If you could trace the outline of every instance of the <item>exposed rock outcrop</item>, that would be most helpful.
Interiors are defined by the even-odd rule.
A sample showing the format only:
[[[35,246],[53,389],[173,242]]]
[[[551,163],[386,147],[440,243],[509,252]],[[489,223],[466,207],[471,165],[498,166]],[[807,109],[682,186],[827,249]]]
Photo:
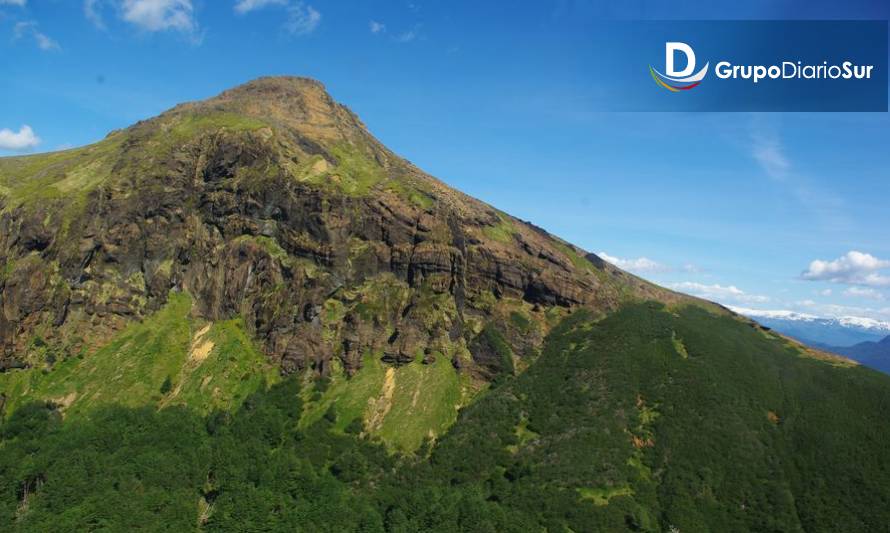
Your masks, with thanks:
[[[283,373],[311,367],[324,374],[337,359],[348,372],[356,371],[368,350],[395,364],[435,360],[436,354],[454,359],[456,367],[471,364],[455,354],[454,345],[487,347],[475,338],[488,323],[498,327],[514,353],[531,355],[546,331],[548,309],[586,306],[607,312],[628,298],[679,298],[627,274],[589,254],[448,187],[393,154],[374,139],[351,112],[331,99],[319,83],[301,78],[263,78],[206,101],[182,105],[158,117],[113,134],[96,145],[61,153],[0,160],[0,368],[28,364],[28,347],[35,334],[75,352],[101,344],[123,326],[161,307],[171,290],[188,291],[195,300],[194,313],[213,321],[240,315],[268,354],[279,362]],[[512,312],[537,325],[533,331],[509,326]],[[483,353],[481,367],[493,373]]]

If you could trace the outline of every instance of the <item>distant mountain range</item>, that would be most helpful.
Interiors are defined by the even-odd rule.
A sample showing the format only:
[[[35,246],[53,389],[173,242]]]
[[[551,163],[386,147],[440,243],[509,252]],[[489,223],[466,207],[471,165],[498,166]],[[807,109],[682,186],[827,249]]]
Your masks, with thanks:
[[[760,310],[735,307],[730,307],[733,311],[756,320],[766,326],[806,343],[833,346],[851,346],[864,342],[879,342],[890,334],[890,323],[863,317],[843,317],[829,318],[783,310]]]
[[[837,354],[849,357],[861,363],[886,373],[890,373],[890,335],[878,342],[863,342],[850,347],[816,346],[818,347]]]
[[[811,346],[851,358],[863,364],[890,374],[890,323],[863,317],[848,317],[826,318],[790,311],[767,311],[734,307],[734,311],[754,319],[762,324]]]

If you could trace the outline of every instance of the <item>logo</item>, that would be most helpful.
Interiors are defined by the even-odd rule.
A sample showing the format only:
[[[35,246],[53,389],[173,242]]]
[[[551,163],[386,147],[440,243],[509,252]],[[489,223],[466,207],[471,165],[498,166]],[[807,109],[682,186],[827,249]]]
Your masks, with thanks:
[[[678,42],[665,42],[665,75],[649,65],[649,70],[652,77],[658,85],[672,92],[689,90],[699,85],[707,73],[709,62],[700,70],[694,74],[696,63],[695,53],[689,44]],[[676,71],[674,61],[676,52],[682,52],[686,57],[686,67],[681,71]]]

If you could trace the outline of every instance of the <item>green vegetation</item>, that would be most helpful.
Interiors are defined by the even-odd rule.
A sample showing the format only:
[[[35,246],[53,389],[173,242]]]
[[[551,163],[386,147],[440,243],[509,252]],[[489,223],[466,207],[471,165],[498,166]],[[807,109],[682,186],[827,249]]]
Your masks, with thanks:
[[[175,141],[190,140],[205,132],[223,129],[235,131],[250,131],[269,126],[264,121],[238,113],[216,112],[212,113],[188,113],[177,116],[168,132]]]
[[[334,146],[330,149],[331,155],[337,162],[333,166],[319,156],[295,171],[298,178],[320,186],[353,196],[365,196],[379,184],[387,179],[384,169],[360,147],[352,144],[342,143]]]
[[[422,479],[437,479],[445,487],[495,502],[513,518],[527,520],[530,530],[616,531],[630,529],[661,532],[674,525],[681,531],[825,531],[881,529],[888,511],[878,502],[890,494],[890,476],[876,466],[888,456],[879,442],[890,436],[882,414],[890,405],[890,384],[885,376],[862,368],[836,368],[825,362],[802,358],[795,348],[771,341],[729,316],[717,316],[690,306],[673,315],[656,304],[630,306],[600,322],[585,313],[575,313],[552,332],[542,355],[525,373],[489,393],[463,412],[458,422],[437,445]],[[681,338],[690,357],[678,357],[674,343]],[[597,505],[579,506],[569,492]],[[522,438],[522,424],[537,435]],[[850,435],[870,435],[865,442]],[[509,529],[506,521],[495,529]]]
[[[494,225],[486,225],[482,226],[482,230],[485,236],[492,240],[503,243],[509,243],[513,241],[515,232],[515,229],[509,217],[501,212],[497,212],[498,222]]]
[[[85,204],[87,195],[99,185],[110,177],[115,157],[119,151],[123,140],[121,135],[112,135],[106,139],[90,146],[70,150],[27,156],[0,158],[0,190],[9,200],[6,208],[21,205],[46,207],[43,203],[54,200],[64,200],[67,207],[61,214],[68,218]]]
[[[572,246],[554,238],[552,242],[571,262],[576,268],[592,272],[599,273],[600,271],[593,266],[588,259],[580,255]]]
[[[890,429],[883,421],[890,404],[890,380],[874,371],[802,357],[797,347],[767,338],[743,322],[690,306],[669,313],[661,304],[637,304],[602,319],[581,311],[562,321],[549,336],[542,354],[520,375],[504,379],[461,411],[455,424],[433,442],[416,430],[421,419],[445,421],[448,402],[429,402],[436,397],[460,398],[459,381],[444,356],[429,366],[416,362],[394,369],[367,353],[363,369],[349,379],[337,370],[328,381],[290,378],[248,395],[240,405],[205,413],[182,406],[97,406],[88,417],[61,417],[58,407],[43,403],[20,403],[0,428],[0,526],[11,531],[108,529],[242,531],[669,531],[880,531],[890,519],[890,472],[885,467]],[[415,454],[400,455],[376,440],[387,435],[406,449],[423,440]],[[185,372],[181,363],[171,379],[173,395]],[[211,327],[200,339],[222,339]],[[151,388],[156,391],[166,378],[160,373]],[[689,357],[678,357],[677,341],[681,342]],[[184,304],[173,299],[167,313]],[[191,349],[196,334],[183,337]]]
[[[219,411],[203,417],[181,406],[156,410],[149,408],[102,407],[89,418],[63,422],[57,411],[44,404],[31,404],[16,411],[0,430],[0,524],[6,531],[188,531],[198,529],[209,531],[383,531],[382,518],[363,491],[367,492],[369,481],[392,467],[386,452],[349,436],[335,436],[325,420],[302,432],[295,427],[300,411],[298,387],[293,379],[248,397],[241,408],[230,415]]]
[[[394,192],[401,198],[422,209],[430,209],[435,203],[432,197],[420,189],[409,183],[408,179],[394,179],[387,182],[387,189]]]
[[[369,354],[364,357],[363,368],[349,379],[340,371],[336,371],[315,400],[303,393],[306,404],[301,426],[306,427],[316,422],[327,413],[332,412],[336,415],[332,426],[339,431],[345,431],[348,426],[358,421],[362,424],[362,432],[381,440],[394,450],[415,451],[426,438],[433,438],[445,432],[456,420],[458,407],[462,404],[466,385],[452,367],[449,358],[439,357],[431,364],[424,364],[419,360],[397,368],[384,364],[380,359],[380,354]]]
[[[430,209],[434,204],[434,200],[417,182],[406,176],[394,177],[373,157],[368,147],[349,143],[338,143],[329,148],[330,156],[334,161],[333,165],[321,156],[315,156],[305,163],[288,167],[292,174],[298,179],[351,196],[359,197],[366,196],[373,191],[387,190],[420,209]]]
[[[618,487],[605,489],[603,488],[582,488],[576,489],[583,500],[589,500],[598,506],[607,506],[612,498],[620,496],[633,496],[633,490],[628,486]]]
[[[685,345],[682,340],[683,339],[678,338],[675,331],[672,331],[672,342],[676,351],[679,355],[685,359],[689,357],[688,351],[686,349]]]
[[[160,394],[165,395],[172,391],[173,387],[172,383],[172,379],[168,376],[162,384],[160,388]]]
[[[510,320],[513,325],[523,334],[528,333],[532,326],[530,319],[526,315],[521,312],[517,311],[511,311],[510,316]]]
[[[457,410],[462,400],[462,388],[460,378],[451,365],[449,357],[438,357],[433,364],[423,364],[419,360],[394,370],[395,389],[391,401],[391,407],[383,418],[379,430],[380,437],[386,442],[392,443],[399,449],[411,451],[417,449],[425,438],[435,438],[452,425],[457,418]]]
[[[235,408],[246,395],[261,387],[264,381],[276,379],[274,370],[249,339],[238,320],[207,324],[201,327],[189,318],[191,298],[185,293],[171,293],[165,307],[142,322],[132,324],[106,346],[94,353],[56,361],[48,368],[10,371],[0,374],[0,392],[6,395],[8,412],[29,401],[40,400],[50,401],[62,407],[66,414],[82,414],[108,404],[118,404],[133,407],[153,405],[185,404],[204,413],[213,408]],[[170,390],[163,391],[166,380],[170,380]]]
[[[483,329],[480,335],[480,339],[493,353],[495,357],[494,367],[498,369],[499,373],[512,376],[515,372],[512,350],[500,331],[492,324],[488,324]]]

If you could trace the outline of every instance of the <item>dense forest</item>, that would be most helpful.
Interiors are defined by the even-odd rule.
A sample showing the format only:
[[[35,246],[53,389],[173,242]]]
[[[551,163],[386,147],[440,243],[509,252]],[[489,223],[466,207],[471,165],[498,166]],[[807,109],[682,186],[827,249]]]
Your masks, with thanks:
[[[890,404],[890,379],[864,368],[807,358],[771,334],[730,316],[718,316],[694,306],[671,310],[659,304],[639,304],[600,320],[583,311],[572,314],[549,335],[542,354],[524,373],[503,378],[461,412],[455,425],[436,441],[428,440],[413,454],[397,453],[364,433],[361,420],[342,421],[333,407],[311,425],[302,425],[301,380],[292,377],[253,393],[234,411],[215,410],[204,416],[186,406],[154,407],[106,406],[67,421],[53,403],[29,403],[8,414],[0,433],[0,529],[11,531],[364,531],[368,532],[459,531],[878,531],[890,524],[890,427],[885,423]]]

